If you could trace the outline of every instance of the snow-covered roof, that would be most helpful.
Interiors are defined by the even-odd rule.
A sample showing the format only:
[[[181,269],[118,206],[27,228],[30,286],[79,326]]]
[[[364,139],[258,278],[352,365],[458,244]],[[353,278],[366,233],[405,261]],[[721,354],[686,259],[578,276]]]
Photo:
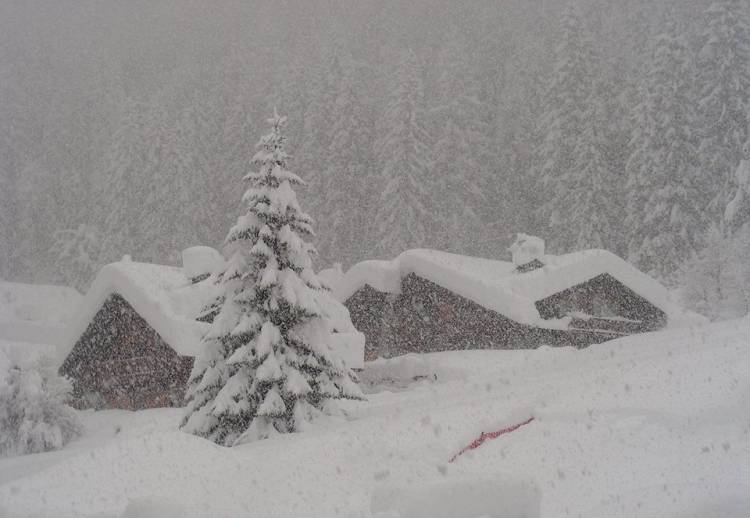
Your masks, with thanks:
[[[193,284],[186,276],[181,268],[128,261],[120,261],[103,267],[92,284],[79,311],[68,327],[58,350],[61,361],[68,355],[109,296],[116,293],[122,296],[147,323],[180,355],[193,356],[198,352],[202,338],[209,325],[195,320],[201,309],[214,295],[215,286],[209,281]]]
[[[49,344],[55,343],[67,322],[72,318],[83,300],[83,296],[73,288],[62,286],[28,284],[0,281],[0,339],[22,342]]]
[[[671,300],[670,292],[657,281],[610,252],[603,250],[589,250],[558,256],[544,256],[544,267],[520,274],[512,262],[464,256],[432,250],[418,249],[404,252],[392,261],[364,261],[353,266],[333,288],[335,297],[343,303],[366,284],[378,291],[389,293],[400,293],[401,277],[413,273],[478,304],[521,323],[543,327],[567,327],[567,320],[543,320],[536,307],[535,302],[587,281],[601,274],[608,274],[667,314],[669,320],[681,318],[684,313]]]
[[[200,350],[202,339],[211,324],[195,320],[207,303],[218,295],[218,288],[211,278],[195,284],[190,281],[182,268],[135,262],[127,260],[106,265],[99,273],[81,304],[80,309],[64,333],[58,350],[61,363],[65,359],[109,296],[116,293],[123,297],[146,322],[179,354],[185,356],[195,356]],[[362,368],[364,356],[364,336],[354,328],[346,308],[330,295],[323,292],[321,300],[334,333],[332,347],[350,368]]]
[[[205,274],[217,273],[224,264],[224,260],[220,253],[215,249],[207,246],[193,246],[182,251],[183,271],[189,278],[193,279]]]

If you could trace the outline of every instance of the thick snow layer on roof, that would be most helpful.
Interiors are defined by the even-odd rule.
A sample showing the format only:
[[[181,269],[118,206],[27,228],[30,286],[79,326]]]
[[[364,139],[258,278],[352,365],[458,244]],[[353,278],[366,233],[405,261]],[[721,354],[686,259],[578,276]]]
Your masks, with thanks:
[[[174,267],[128,261],[122,261],[104,266],[96,278],[86,296],[81,309],[69,326],[59,348],[59,352],[61,361],[67,356],[108,297],[113,294],[120,294],[179,355],[193,356],[198,352],[202,338],[209,325],[195,320],[202,306],[211,299],[215,287],[209,282],[192,284],[180,268]]]
[[[128,261],[121,261],[103,267],[87,294],[79,312],[65,331],[59,349],[59,360],[63,361],[109,296],[115,293],[123,297],[178,354],[185,356],[195,356],[200,350],[202,338],[211,324],[196,321],[203,307],[217,296],[219,287],[210,278],[195,284],[191,283],[181,268]],[[340,356],[350,368],[362,368],[364,359],[364,336],[353,327],[347,308],[330,295],[323,293],[321,301],[330,323],[331,331],[335,331],[332,346],[334,353]]]
[[[344,302],[363,286],[368,285],[381,292],[400,293],[400,278],[413,273],[461,296],[524,324],[558,328],[567,326],[566,320],[544,320],[538,313],[535,302],[584,282],[602,274],[608,274],[666,313],[670,322],[683,319],[684,313],[672,301],[669,291],[658,282],[615,255],[605,250],[590,250],[558,256],[544,256],[544,267],[525,273],[519,273],[511,262],[471,257],[431,250],[417,249],[404,252],[392,261],[366,261],[353,266],[333,289],[336,297]]]
[[[0,338],[11,341],[50,344],[57,343],[65,325],[74,315],[84,297],[75,289],[63,286],[25,284],[0,281]]]
[[[218,272],[224,264],[224,260],[220,253],[213,248],[205,246],[193,246],[182,251],[183,270],[186,276],[192,279],[208,273],[209,274]]]
[[[333,267],[321,270],[317,275],[319,280],[328,287],[337,285],[343,278],[344,274],[339,263],[333,266]]]

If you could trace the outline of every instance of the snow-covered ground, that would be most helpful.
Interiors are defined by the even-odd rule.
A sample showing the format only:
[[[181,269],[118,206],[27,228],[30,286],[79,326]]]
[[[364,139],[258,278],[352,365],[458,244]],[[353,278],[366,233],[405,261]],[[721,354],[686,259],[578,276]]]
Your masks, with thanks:
[[[163,409],[138,412],[111,411],[83,413],[88,433],[62,451],[0,460],[0,516],[5,517],[260,517],[495,518],[518,517],[746,517],[750,508],[750,319],[691,329],[673,330],[618,340],[582,350],[544,348],[534,351],[490,351],[450,352],[371,363],[362,376],[369,401],[346,404],[348,417],[319,423],[306,432],[227,449],[176,430],[180,409]],[[489,442],[449,463],[449,458],[478,435],[531,418],[531,423]]]

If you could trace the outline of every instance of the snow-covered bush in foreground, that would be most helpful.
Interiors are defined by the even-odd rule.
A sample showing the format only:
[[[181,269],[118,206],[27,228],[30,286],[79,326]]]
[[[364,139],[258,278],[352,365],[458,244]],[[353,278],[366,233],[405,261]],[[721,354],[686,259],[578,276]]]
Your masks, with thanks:
[[[218,311],[211,329],[204,338],[203,350],[196,360],[188,385],[186,414],[182,424],[184,430],[227,446],[246,441],[265,438],[272,434],[298,431],[316,414],[329,408],[332,399],[362,397],[352,372],[330,352],[330,330],[324,289],[312,268],[311,254],[314,248],[304,239],[313,236],[310,217],[300,209],[293,187],[303,183],[299,177],[288,170],[282,129],[285,119],[276,115],[270,121],[273,131],[261,139],[253,163],[259,170],[244,177],[250,186],[242,198],[248,209],[230,230],[226,240],[227,264],[219,279],[223,291],[216,305]]]
[[[46,358],[41,358],[27,365],[16,362],[1,374],[0,383],[0,456],[7,456],[48,451],[58,449],[82,433],[82,425],[75,411],[64,403],[72,388],[68,380],[58,375],[52,361]]]

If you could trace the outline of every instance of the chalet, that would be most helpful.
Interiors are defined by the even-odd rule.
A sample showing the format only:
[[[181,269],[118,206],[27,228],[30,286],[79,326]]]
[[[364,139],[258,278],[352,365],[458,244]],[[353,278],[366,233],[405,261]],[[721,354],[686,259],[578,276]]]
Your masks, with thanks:
[[[60,372],[73,380],[75,404],[79,407],[138,409],[182,405],[186,383],[210,320],[202,311],[218,294],[216,284],[210,274],[220,268],[221,255],[206,247],[196,247],[183,252],[183,268],[135,262],[127,259],[102,268],[87,294],[79,311],[66,331],[59,349]],[[332,304],[340,311],[331,310],[332,347],[352,369],[362,366],[364,337],[353,328],[344,307],[339,304]]]
[[[662,285],[612,253],[602,250],[590,250],[558,256],[545,255],[543,240],[522,234],[511,249],[514,261],[510,262],[462,256],[433,250],[409,250],[391,261],[366,261],[353,266],[346,274],[328,271],[334,294],[349,310],[354,326],[366,335],[365,358],[372,359],[379,356],[390,357],[410,352],[426,352],[463,349],[504,349],[533,348],[544,344],[583,347],[626,335],[663,329],[671,319],[680,317],[681,311],[671,303],[669,293]]]

